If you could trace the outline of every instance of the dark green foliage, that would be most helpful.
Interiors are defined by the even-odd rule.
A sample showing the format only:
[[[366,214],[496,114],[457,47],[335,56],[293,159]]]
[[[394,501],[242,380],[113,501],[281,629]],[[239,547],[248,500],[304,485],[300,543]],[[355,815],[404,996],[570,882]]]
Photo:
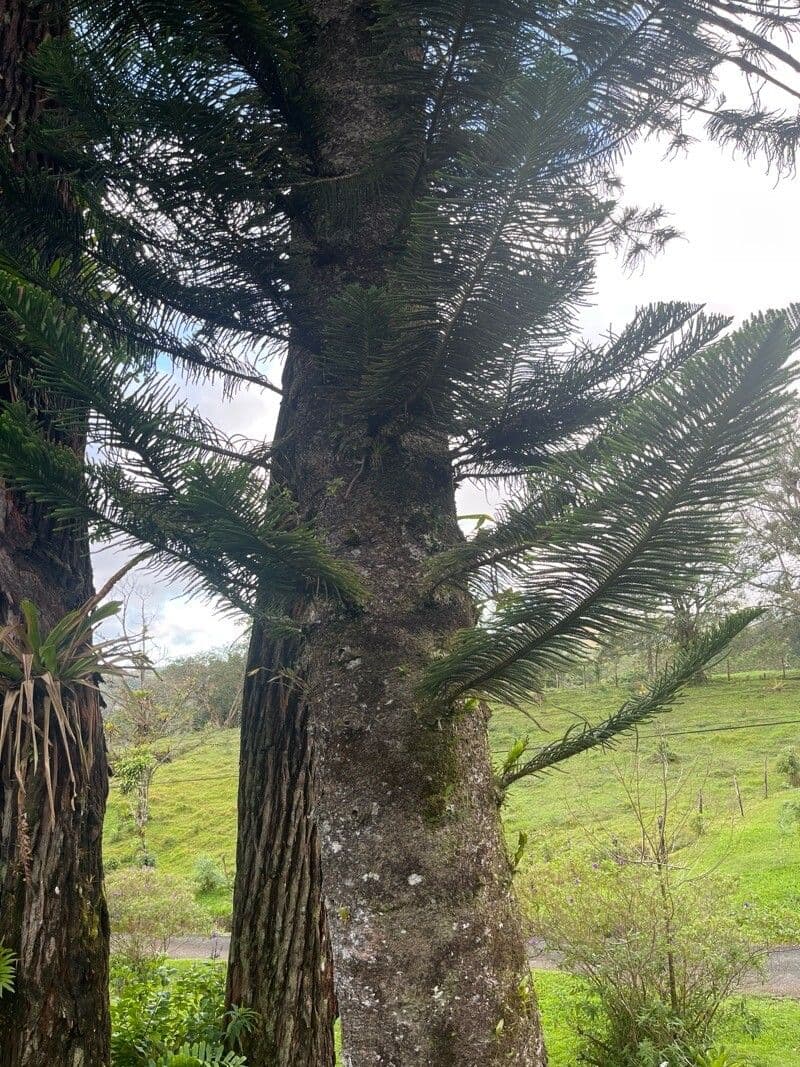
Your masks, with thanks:
[[[224,1052],[224,1046],[238,1048],[238,1037],[253,1024],[253,1013],[240,1009],[224,1012],[225,967],[221,964],[201,963],[178,968],[163,962],[144,963],[134,966],[116,959],[112,964],[111,984],[112,998],[112,1067],[173,1067],[184,1062],[178,1057],[185,1056],[191,1065],[229,1064],[233,1067],[244,1067],[245,1061],[234,1052]]]
[[[724,106],[713,81],[717,65],[735,66],[764,81],[797,68],[780,35],[797,29],[800,18],[765,0],[756,5],[761,23],[722,4],[679,0],[651,11],[635,3],[528,6],[518,0],[380,4],[373,13],[371,69],[380,92],[397,100],[392,132],[378,139],[362,173],[337,173],[321,161],[313,76],[300,59],[324,31],[302,3],[170,4],[151,0],[133,11],[117,0],[88,0],[78,21],[77,41],[51,43],[35,64],[71,118],[66,128],[45,130],[52,152],[66,155],[93,213],[95,235],[87,253],[100,279],[122,275],[128,302],[110,301],[132,340],[195,361],[195,368],[233,369],[228,351],[234,338],[269,346],[299,326],[373,433],[400,419],[449,429],[479,467],[490,460],[480,434],[488,419],[495,442],[509,418],[518,436],[527,410],[527,453],[537,445],[529,400],[569,384],[578,411],[564,410],[576,429],[604,412],[610,399],[595,396],[603,360],[575,360],[564,376],[554,356],[570,331],[576,307],[590,292],[595,251],[610,240],[622,243],[634,259],[674,235],[656,211],[618,207],[613,168],[620,154],[641,132],[657,130],[684,145],[686,116],[703,111],[713,134],[788,169],[792,164],[798,124],[755,105],[741,112]],[[372,284],[351,280],[333,300],[324,335],[311,319],[303,265],[289,237],[299,227],[313,238],[347,243],[347,230],[377,206],[391,214],[395,237]]]
[[[544,467],[544,485],[554,485],[562,497],[534,497],[529,513],[517,507],[496,529],[478,533],[473,544],[449,559],[462,573],[477,572],[477,590],[487,596],[493,587],[513,585],[514,593],[499,600],[483,625],[461,634],[454,649],[432,664],[421,686],[425,696],[448,703],[471,691],[515,701],[541,686],[543,671],[562,669],[596,643],[605,641],[689,585],[723,557],[738,520],[738,507],[755,492],[774,451],[776,426],[785,410],[786,361],[799,342],[795,317],[759,317],[728,338],[697,355],[678,373],[631,405],[617,427],[584,455],[560,456]]]
[[[670,710],[680,693],[692,679],[699,668],[711,664],[743,628],[761,613],[758,608],[737,613],[704,633],[693,647],[683,651],[673,663],[667,667],[643,695],[630,697],[616,713],[600,723],[579,722],[559,740],[540,748],[530,759],[522,760],[527,747],[518,747],[504,767],[501,782],[504,787],[524,777],[541,773],[556,764],[594,747],[613,747],[624,733],[650,721],[657,715]]]
[[[75,350],[61,334],[40,347],[35,355],[35,380],[44,388],[57,388],[94,411],[96,437],[103,447],[96,457],[81,464],[69,449],[54,447],[41,436],[29,411],[21,405],[7,405],[0,417],[0,463],[8,481],[53,507],[60,519],[87,518],[98,536],[125,545],[152,544],[169,575],[187,580],[190,588],[223,597],[240,609],[252,612],[259,587],[268,588],[278,609],[285,598],[309,583],[316,590],[352,602],[359,597],[360,585],[349,569],[335,561],[297,514],[287,494],[267,491],[264,469],[257,463],[221,457],[219,435],[175,400],[175,388],[166,379],[141,382],[119,360],[89,351],[90,340],[81,338]],[[41,322],[35,310],[18,311],[24,336],[25,322]]]
[[[736,528],[736,514],[766,470],[788,378],[784,366],[797,344],[795,313],[768,315],[725,337],[726,321],[687,304],[654,304],[601,346],[573,339],[577,311],[591,294],[596,256],[614,243],[632,263],[675,236],[657,209],[622,205],[614,167],[636,138],[656,131],[678,149],[689,141],[687,118],[706,115],[709,135],[786,171],[793,166],[800,130],[797,119],[764,109],[756,92],[742,110],[724,102],[717,71],[729,66],[794,103],[797,62],[784,44],[800,27],[800,15],[768,0],[749,5],[678,0],[662,5],[459,0],[365,4],[364,91],[391,103],[391,127],[371,137],[364,162],[354,172],[324,148],[322,103],[306,56],[323,46],[329,29],[304,2],[86,0],[78,5],[74,37],[48,43],[31,62],[59,103],[28,136],[70,172],[77,209],[61,205],[48,174],[28,179],[1,159],[0,341],[27,356],[32,384],[68,398],[62,431],[88,428],[95,448],[86,464],[46,441],[30,411],[9,403],[0,416],[0,473],[9,483],[57,509],[61,520],[88,519],[96,535],[126,545],[149,544],[166,573],[288,631],[291,606],[323,595],[356,610],[363,592],[357,576],[334,556],[286,493],[268,489],[271,451],[226,439],[179,401],[169,376],[157,373],[168,362],[227,384],[263,380],[263,359],[299,337],[341,414],[341,450],[363,468],[411,435],[420,447],[450,441],[453,477],[503,479],[516,493],[499,524],[433,564],[429,593],[447,582],[472,583],[483,619],[430,664],[418,692],[443,711],[468,694],[523,701],[541,685],[543,671],[562,668],[680,593],[721,559]],[[366,273],[351,261],[366,219],[382,220],[374,262]],[[340,262],[340,283],[321,308],[313,277],[320,257]],[[627,709],[613,728],[644,712]]]

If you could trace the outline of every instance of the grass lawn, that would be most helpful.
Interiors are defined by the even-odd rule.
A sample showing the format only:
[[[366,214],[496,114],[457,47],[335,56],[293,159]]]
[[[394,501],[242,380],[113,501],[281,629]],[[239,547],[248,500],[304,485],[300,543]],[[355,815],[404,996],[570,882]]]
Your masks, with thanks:
[[[694,806],[702,789],[704,833],[697,840],[687,831],[686,859],[704,868],[714,867],[732,880],[732,903],[769,911],[782,905],[800,907],[800,832],[784,834],[777,824],[782,805],[792,796],[800,800],[800,790],[789,790],[775,769],[776,756],[791,743],[800,747],[800,723],[755,728],[718,730],[724,726],[749,726],[766,721],[800,719],[800,679],[738,677],[692,688],[679,706],[640,732],[639,749],[647,776],[662,733],[671,754],[670,775],[682,794],[677,805]],[[208,855],[232,872],[234,861],[238,733],[227,731],[212,734],[157,772],[153,785],[148,847],[161,869],[191,877],[198,856]],[[533,865],[568,849],[592,850],[613,834],[625,840],[635,833],[614,768],[629,767],[635,742],[628,738],[615,753],[595,752],[576,757],[565,770],[513,786],[505,810],[506,826],[513,841],[521,829],[530,835],[525,864]],[[550,691],[543,703],[532,708],[535,723],[517,710],[501,708],[494,715],[491,730],[493,748],[499,762],[515,738],[529,734],[532,747],[552,739],[579,718],[601,719],[626,698],[626,690],[607,687]],[[114,864],[134,862],[136,841],[127,805],[113,785],[106,825],[106,858]],[[221,915],[230,907],[228,893],[224,890],[200,897],[211,913]],[[745,813],[741,817],[734,787],[734,775],[738,782]],[[769,796],[764,798],[764,759],[767,763]],[[770,931],[772,942],[784,940],[779,929]]]
[[[737,1033],[721,1034],[721,1040],[729,1052],[738,1054],[751,1067],[800,1067],[800,1004],[794,1001],[750,996],[747,1001],[749,1010],[760,1018],[762,1029],[755,1039]],[[578,1051],[577,1037],[569,1025],[570,1002],[580,991],[580,981],[572,976],[555,972],[537,972],[536,981],[551,1067],[576,1067]]]
[[[151,790],[151,817],[147,830],[147,845],[159,868],[192,879],[197,858],[206,854],[233,873],[235,850],[239,731],[216,731],[198,739],[198,734],[191,738],[189,750],[157,770]],[[104,847],[106,863],[124,865],[135,862],[138,845],[127,801],[119,793],[113,780],[106,818]],[[230,910],[230,892],[202,893],[199,898],[212,915],[223,915]]]
[[[699,871],[714,870],[729,882],[732,906],[759,914],[764,937],[775,944],[794,939],[800,929],[800,832],[783,833],[778,825],[782,806],[790,799],[800,799],[800,791],[790,789],[775,769],[776,756],[789,745],[800,745],[800,723],[763,727],[754,724],[800,718],[800,680],[752,679],[720,680],[690,689],[682,703],[654,723],[641,729],[638,743],[644,796],[653,796],[660,770],[657,754],[660,743],[666,745],[670,754],[670,789],[676,794],[675,812],[687,811],[680,862]],[[565,768],[540,779],[523,780],[511,789],[505,811],[506,828],[514,840],[518,831],[528,832],[529,842],[525,862],[529,867],[570,850],[592,852],[613,839],[636,840],[637,832],[618,775],[631,769],[636,740],[628,737],[614,752],[593,751],[574,758]],[[546,735],[517,711],[500,708],[493,717],[492,738],[495,753],[505,752],[515,738],[530,733],[533,746],[543,737],[555,737],[579,718],[600,719],[624,701],[625,691],[604,687],[586,690],[560,690],[532,711]],[[793,937],[769,918],[781,908],[793,910],[799,917]],[[703,799],[703,833],[698,836],[696,815],[701,791]],[[733,778],[737,780],[745,816],[740,811]],[[769,796],[764,795],[765,760]]]

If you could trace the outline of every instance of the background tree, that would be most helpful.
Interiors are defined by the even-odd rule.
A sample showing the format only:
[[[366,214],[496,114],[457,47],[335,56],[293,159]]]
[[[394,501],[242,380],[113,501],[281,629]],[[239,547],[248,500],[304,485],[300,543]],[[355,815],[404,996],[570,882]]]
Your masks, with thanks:
[[[179,704],[189,711],[193,730],[208,726],[220,729],[238,728],[240,718],[245,669],[246,644],[238,642],[227,648],[199,653],[170,661],[159,669],[159,678],[154,682],[153,690],[161,701],[171,704]]]
[[[736,508],[763,473],[785,378],[780,369],[796,343],[794,317],[769,316],[714,344],[725,324],[682,305],[648,309],[605,347],[565,347],[575,307],[589,289],[593,255],[607,239],[631,239],[633,255],[668,238],[656,215],[617,211],[606,195],[612,158],[641,131],[656,129],[684,142],[683,115],[706,111],[713,135],[786,164],[792,160],[797,125],[760,107],[730,110],[713,93],[713,71],[725,61],[766,82],[777,80],[768,62],[794,63],[766,34],[796,28],[798,17],[764,3],[761,25],[717,5],[675,3],[654,8],[582,6],[531,13],[525,5],[442,4],[421,13],[418,5],[280,5],[280,10],[148,5],[148,22],[113,4],[91,6],[84,54],[51,53],[50,75],[79,110],[88,80],[102,106],[82,107],[87,130],[106,132],[92,160],[115,195],[97,209],[97,263],[114,265],[135,294],[160,298],[172,323],[204,318],[190,340],[126,327],[127,344],[179,352],[200,364],[243,325],[256,337],[288,342],[281,416],[271,454],[271,486],[257,524],[218,478],[211,494],[175,424],[120,420],[127,401],[103,407],[103,372],[70,377],[63,335],[49,338],[9,285],[4,296],[46,360],[59,352],[58,387],[94,388],[94,404],[161,489],[157,509],[115,468],[94,465],[87,507],[100,522],[199,562],[204,582],[258,600],[244,703],[239,847],[230,995],[263,1009],[264,1024],[250,1050],[254,1062],[324,1062],[331,1052],[316,810],[320,820],[346,1048],[360,1064],[405,1057],[435,1063],[542,1062],[534,999],[517,997],[525,954],[496,812],[480,697],[525,699],[551,670],[684,589],[702,563],[720,559]],[[747,621],[747,614],[715,629],[641,700],[526,762],[524,774],[612,737],[652,714]],[[529,488],[494,531],[464,546],[455,521],[454,485],[466,477],[512,478],[522,472]],[[466,587],[494,592],[499,575],[516,593],[478,625]],[[190,552],[179,523],[189,502],[207,511]],[[261,583],[253,580],[234,515],[261,554]],[[31,440],[18,412],[5,420],[6,441]],[[78,476],[47,462],[53,451],[35,457],[62,486]],[[43,278],[39,294],[78,302]],[[167,464],[151,450],[173,433]],[[224,577],[227,557],[243,582]],[[136,225],[126,206],[136,189]]]
[[[754,562],[753,568],[755,572],[753,583],[760,597],[784,617],[797,618],[800,601],[800,413],[795,409],[794,418],[782,439],[778,465],[775,474],[748,512],[748,534],[746,542]]]
[[[704,626],[723,617],[738,608],[747,597],[749,583],[756,577],[757,571],[748,543],[744,541],[731,548],[728,555],[716,569],[707,571],[685,592],[670,599],[669,633],[678,649],[687,649],[697,640]],[[695,677],[694,684],[704,684],[709,680],[706,671],[700,671]]]

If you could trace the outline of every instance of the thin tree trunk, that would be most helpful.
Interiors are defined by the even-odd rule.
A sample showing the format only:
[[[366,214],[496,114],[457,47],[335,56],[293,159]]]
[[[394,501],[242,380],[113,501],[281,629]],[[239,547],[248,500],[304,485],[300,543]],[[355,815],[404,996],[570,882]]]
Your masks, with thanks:
[[[35,771],[29,758],[23,768],[24,790],[7,765],[0,766],[0,942],[16,955],[15,991],[0,998],[0,1067],[105,1067],[109,1062],[108,960],[109,930],[102,881],[101,839],[107,789],[107,770],[99,700],[87,691],[77,709],[85,748],[91,757],[83,768],[77,750],[70,753],[77,780],[73,790],[64,749],[54,752],[55,819],[50,817],[41,769]],[[5,623],[17,616],[23,597],[37,604],[45,630],[91,595],[91,572],[86,529],[55,527],[47,511],[5,489],[0,510],[0,622]],[[48,165],[23,150],[25,128],[47,103],[29,74],[27,62],[44,40],[66,30],[66,9],[62,3],[0,0],[0,96],[4,124],[2,135],[8,139],[20,167]],[[26,379],[25,357],[11,351],[0,354],[4,375],[0,390],[1,399],[26,402],[45,422],[54,399],[32,391]],[[77,436],[66,443],[82,452],[85,442]]]
[[[297,661],[293,642],[271,641],[257,622],[252,634],[242,716],[237,861],[227,993],[228,1005],[243,1005],[258,1010],[258,1026],[243,1039],[250,1067],[328,1067],[334,1063],[333,1030],[335,1003],[330,945],[322,896],[321,862],[313,798],[315,763],[307,709],[292,673]]]
[[[691,648],[700,636],[700,632],[697,618],[693,613],[690,606],[678,600],[673,599],[675,641],[680,651],[685,651]],[[706,671],[701,669],[692,678],[692,685],[703,685],[708,683],[710,679]]]
[[[539,1067],[546,1063],[535,996],[529,982],[522,923],[513,892],[488,748],[485,713],[475,702],[449,717],[418,704],[414,690],[421,669],[473,616],[467,595],[451,591],[434,600],[423,591],[427,559],[460,539],[446,441],[410,431],[374,435],[348,418],[345,397],[312,351],[322,343],[331,300],[348,284],[380,283],[395,219],[379,195],[344,226],[318,206],[295,225],[295,301],[306,306],[306,328],[292,332],[272,470],[335,553],[360,572],[367,590],[364,609],[356,615],[330,605],[296,602],[305,637],[294,650],[253,632],[243,713],[238,858],[228,1000],[257,1007],[265,1017],[263,1033],[246,1047],[252,1067],[328,1067],[332,1000],[319,881],[319,847],[347,1064],[357,1067],[490,1067],[504,1065]],[[313,0],[306,65],[315,102],[320,174],[325,177],[362,172],[373,146],[400,123],[391,92],[378,88],[370,6],[349,0]]]

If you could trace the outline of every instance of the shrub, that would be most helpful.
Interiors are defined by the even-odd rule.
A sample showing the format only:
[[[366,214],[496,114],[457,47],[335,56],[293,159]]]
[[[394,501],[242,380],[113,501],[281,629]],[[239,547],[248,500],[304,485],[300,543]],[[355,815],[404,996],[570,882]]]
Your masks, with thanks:
[[[237,1046],[239,1035],[252,1027],[256,1017],[254,1012],[237,1008],[226,1014],[224,1010],[225,968],[222,964],[200,963],[178,969],[170,965],[151,962],[135,966],[117,958],[112,961],[111,988],[112,1038],[112,1067],[208,1067],[212,1065],[231,1067],[246,1067],[245,1060],[234,1052],[223,1053],[224,1046]]]
[[[747,1067],[746,1062],[734,1054],[728,1052],[724,1049],[716,1049],[708,1053],[698,1056],[691,1067]]]
[[[778,818],[778,826],[782,833],[787,834],[792,834],[800,831],[800,801],[794,800],[790,800],[783,803]]]
[[[535,931],[550,949],[562,952],[566,968],[586,978],[590,995],[576,1008],[584,1062],[604,1067],[685,1067],[711,1046],[723,1002],[757,957],[747,937],[732,919],[721,916],[715,902],[720,895],[712,880],[666,879],[656,864],[573,861],[541,869],[534,874]]]
[[[127,868],[110,873],[106,880],[107,897],[115,948],[130,960],[139,962],[166,952],[171,938],[184,934],[202,931],[207,924],[206,916],[196,903],[190,887],[186,881],[150,868]]]
[[[223,890],[228,888],[228,879],[218,863],[211,856],[204,855],[197,857],[194,870],[194,884],[200,892],[211,892]]]
[[[776,768],[778,772],[786,776],[789,785],[794,788],[800,787],[800,753],[794,746],[783,751],[776,762]]]

